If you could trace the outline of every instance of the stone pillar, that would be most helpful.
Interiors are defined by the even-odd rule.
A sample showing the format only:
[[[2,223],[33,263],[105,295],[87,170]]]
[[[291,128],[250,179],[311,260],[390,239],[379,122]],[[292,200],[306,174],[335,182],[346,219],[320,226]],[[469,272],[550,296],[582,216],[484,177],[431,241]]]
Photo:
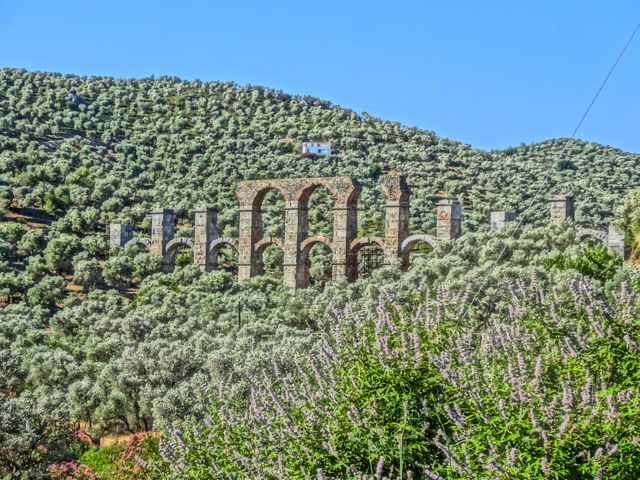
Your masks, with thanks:
[[[461,206],[457,199],[441,199],[436,204],[436,238],[439,240],[449,240],[457,238],[461,235]]]
[[[621,228],[613,224],[609,226],[607,240],[608,249],[610,253],[618,255],[624,260],[626,259],[625,242],[625,232]]]
[[[254,247],[256,242],[262,237],[262,227],[261,212],[259,208],[249,204],[241,205],[239,211],[238,267],[238,278],[239,282],[245,281],[259,274],[260,267]]]
[[[392,171],[382,178],[381,183],[382,189],[386,199],[385,220],[385,265],[388,266],[394,261],[401,258],[401,245],[404,239],[408,237],[409,233],[410,205],[409,207],[410,191],[406,183],[406,178],[397,172]]]
[[[516,216],[515,212],[509,211],[495,211],[490,213],[490,221],[491,229],[498,231],[504,228],[510,223],[516,221]]]
[[[109,244],[111,249],[121,247],[123,247],[127,242],[133,238],[133,226],[130,224],[115,224],[111,223],[113,224],[109,224]]]
[[[166,244],[174,237],[175,217],[173,210],[164,208],[156,208],[151,213],[151,241],[150,252],[164,256],[166,252]]]
[[[307,279],[305,275],[308,266],[302,264],[300,244],[307,237],[308,231],[308,204],[295,200],[285,200],[285,229],[283,243],[284,256],[283,263],[283,282],[291,291],[295,291],[300,288],[305,288]]]
[[[201,207],[196,207],[194,211],[194,245],[193,250],[194,260],[194,264],[198,265],[201,271],[208,272],[213,268],[213,264],[209,247],[212,241],[217,238],[216,225],[217,212],[214,208],[203,206]]]
[[[550,221],[553,222],[570,221],[574,220],[574,200],[572,196],[568,195],[555,195],[550,202]]]
[[[354,257],[350,250],[350,245],[357,235],[357,208],[355,204],[348,203],[334,206],[333,260],[332,279],[345,279],[349,281],[354,280],[357,274],[357,268]]]

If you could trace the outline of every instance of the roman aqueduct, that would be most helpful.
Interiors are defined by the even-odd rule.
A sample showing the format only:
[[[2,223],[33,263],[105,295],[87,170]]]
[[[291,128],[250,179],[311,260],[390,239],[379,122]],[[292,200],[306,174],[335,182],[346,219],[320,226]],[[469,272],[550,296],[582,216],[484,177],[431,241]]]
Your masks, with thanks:
[[[136,244],[152,253],[162,255],[168,268],[172,267],[177,250],[192,248],[194,262],[205,272],[217,267],[219,251],[224,247],[235,249],[238,257],[238,280],[241,282],[263,273],[263,253],[271,244],[280,247],[284,251],[283,282],[292,290],[308,287],[309,281],[309,251],[315,244],[322,243],[332,251],[332,278],[353,281],[358,277],[357,260],[359,250],[367,246],[377,246],[383,253],[383,265],[389,265],[398,260],[407,267],[410,253],[421,242],[434,247],[441,241],[461,238],[461,204],[455,199],[441,199],[436,204],[436,235],[409,232],[410,209],[409,205],[410,191],[403,175],[392,172],[381,178],[381,186],[386,199],[384,237],[357,237],[357,203],[361,187],[351,177],[307,178],[241,181],[236,192],[239,200],[239,238],[229,238],[218,235],[216,224],[216,210],[208,207],[196,208],[194,212],[194,238],[174,237],[175,215],[171,209],[162,208],[151,211],[151,237],[133,237],[133,226],[129,224],[113,224],[109,226],[110,246],[117,247]],[[334,199],[332,238],[308,235],[308,216],[310,196],[319,186],[329,191]],[[274,189],[281,193],[285,203],[285,225],[283,237],[263,236],[261,208],[266,193]],[[605,244],[611,251],[624,257],[624,234],[612,224],[608,231],[584,229],[578,233],[578,240],[590,237]],[[569,196],[556,196],[551,201],[551,221],[571,220],[574,216],[573,199]],[[491,227],[499,230],[515,220],[514,212],[491,212]]]

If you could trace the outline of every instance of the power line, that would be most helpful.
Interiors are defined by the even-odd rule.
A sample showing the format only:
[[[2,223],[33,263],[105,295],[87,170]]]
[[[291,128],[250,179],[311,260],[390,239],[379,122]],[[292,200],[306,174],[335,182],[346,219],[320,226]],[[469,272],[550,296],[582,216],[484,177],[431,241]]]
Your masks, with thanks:
[[[487,273],[484,280],[465,309],[460,319],[465,318],[469,310],[475,303],[480,294],[486,286],[498,263],[502,258],[506,251],[508,246],[507,241],[512,240],[526,218],[529,211],[540,194],[544,186],[547,182],[553,170],[549,168],[543,178],[541,183],[506,240],[503,248]],[[622,49],[597,90],[588,106],[580,118],[569,139],[554,160],[554,164],[563,157],[566,150],[573,140],[604,88],[632,41],[636,34],[640,29],[640,23],[638,23]]]

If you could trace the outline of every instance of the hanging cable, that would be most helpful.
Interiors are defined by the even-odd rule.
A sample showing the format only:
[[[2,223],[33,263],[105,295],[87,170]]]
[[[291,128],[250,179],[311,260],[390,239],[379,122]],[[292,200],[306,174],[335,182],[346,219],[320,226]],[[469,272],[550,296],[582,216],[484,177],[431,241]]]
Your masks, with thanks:
[[[544,186],[547,182],[553,170],[549,168],[544,176],[540,185],[536,191],[506,240],[504,246],[490,268],[479,288],[474,294],[471,301],[466,307],[460,319],[461,320],[465,318],[469,310],[476,302],[484,288],[485,288],[495,269],[507,250],[509,240],[512,240],[520,228],[527,216],[535,201],[539,196]],[[562,158],[568,147],[575,138],[577,133],[590,112],[593,106],[603,90],[640,28],[640,23],[638,23],[603,80],[594,95],[588,106],[580,118],[570,137],[554,160],[554,164]]]

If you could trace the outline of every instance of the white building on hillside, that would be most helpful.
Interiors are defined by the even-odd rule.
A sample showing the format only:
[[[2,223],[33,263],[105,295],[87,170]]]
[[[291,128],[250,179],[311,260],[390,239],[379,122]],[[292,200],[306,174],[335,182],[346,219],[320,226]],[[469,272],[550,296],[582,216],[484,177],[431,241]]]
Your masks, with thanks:
[[[318,141],[308,141],[302,143],[302,154],[306,154],[320,156],[326,156],[331,155],[331,144],[326,142]]]

